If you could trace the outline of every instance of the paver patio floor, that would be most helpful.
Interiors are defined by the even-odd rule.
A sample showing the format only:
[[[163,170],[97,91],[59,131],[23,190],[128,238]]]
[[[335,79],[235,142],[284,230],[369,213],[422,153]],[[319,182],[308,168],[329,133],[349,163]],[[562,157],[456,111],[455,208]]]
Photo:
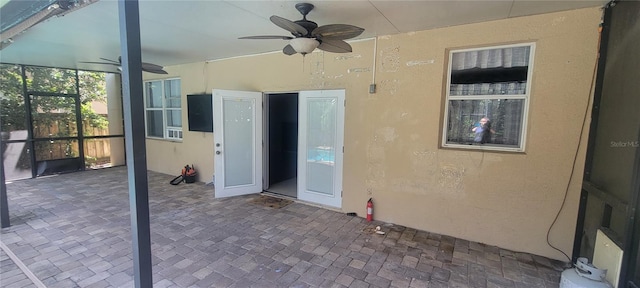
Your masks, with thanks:
[[[362,218],[297,202],[277,209],[250,203],[257,195],[215,199],[213,187],[202,183],[169,185],[172,176],[149,171],[149,187],[153,275],[154,287],[557,287],[564,263],[542,257],[381,222],[367,222]],[[12,182],[7,185],[12,226],[1,230],[1,241],[48,287],[133,287],[133,272],[127,175],[126,168],[119,167]],[[0,255],[0,287],[22,287],[30,284],[3,251]],[[371,233],[379,224],[386,235]]]

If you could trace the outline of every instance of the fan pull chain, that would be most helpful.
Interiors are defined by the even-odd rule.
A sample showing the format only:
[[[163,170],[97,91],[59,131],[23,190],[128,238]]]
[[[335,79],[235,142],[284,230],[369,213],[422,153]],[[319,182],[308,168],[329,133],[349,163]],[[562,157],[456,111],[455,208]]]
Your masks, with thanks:
[[[303,67],[302,72],[305,72],[305,58],[306,58],[304,54],[301,56],[303,56],[302,67],[302,69]]]

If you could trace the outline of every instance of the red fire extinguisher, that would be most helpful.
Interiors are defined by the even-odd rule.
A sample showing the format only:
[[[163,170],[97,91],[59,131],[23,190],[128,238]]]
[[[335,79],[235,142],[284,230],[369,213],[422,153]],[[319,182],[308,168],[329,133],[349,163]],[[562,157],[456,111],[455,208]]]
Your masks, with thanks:
[[[369,222],[373,220],[373,205],[372,198],[370,198],[367,203],[367,209],[366,218]]]

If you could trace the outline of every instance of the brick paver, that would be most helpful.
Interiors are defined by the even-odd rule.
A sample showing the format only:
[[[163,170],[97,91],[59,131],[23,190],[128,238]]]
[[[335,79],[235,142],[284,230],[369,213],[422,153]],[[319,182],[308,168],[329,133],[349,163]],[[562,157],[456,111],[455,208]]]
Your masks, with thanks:
[[[8,288],[11,287],[20,288],[24,287],[27,288],[38,287],[32,283],[32,282],[23,272],[4,251],[5,250],[0,249],[0,287],[4,287]]]
[[[255,195],[215,199],[213,187],[202,183],[169,185],[172,176],[149,172],[149,182],[153,276],[155,287],[557,287],[564,263],[536,256],[382,222],[367,223],[364,219],[300,203],[294,203],[280,209],[258,206],[249,202]],[[126,168],[118,167],[7,183],[12,226],[1,230],[2,241],[49,287],[133,287],[133,281],[127,177]],[[28,279],[11,264],[5,254],[0,254],[0,287],[29,287]],[[386,235],[372,233],[376,225],[381,226]]]

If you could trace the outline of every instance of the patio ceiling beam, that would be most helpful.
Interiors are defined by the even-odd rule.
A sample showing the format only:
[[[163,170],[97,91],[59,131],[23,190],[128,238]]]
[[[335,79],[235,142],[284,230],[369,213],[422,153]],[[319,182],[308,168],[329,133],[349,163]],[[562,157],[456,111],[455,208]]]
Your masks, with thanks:
[[[130,210],[134,268],[134,277],[135,287],[153,287],[152,274],[148,190],[145,138],[142,69],[140,33],[139,8],[138,0],[119,0],[119,18],[122,65],[123,104],[124,108],[126,160],[128,175]]]

